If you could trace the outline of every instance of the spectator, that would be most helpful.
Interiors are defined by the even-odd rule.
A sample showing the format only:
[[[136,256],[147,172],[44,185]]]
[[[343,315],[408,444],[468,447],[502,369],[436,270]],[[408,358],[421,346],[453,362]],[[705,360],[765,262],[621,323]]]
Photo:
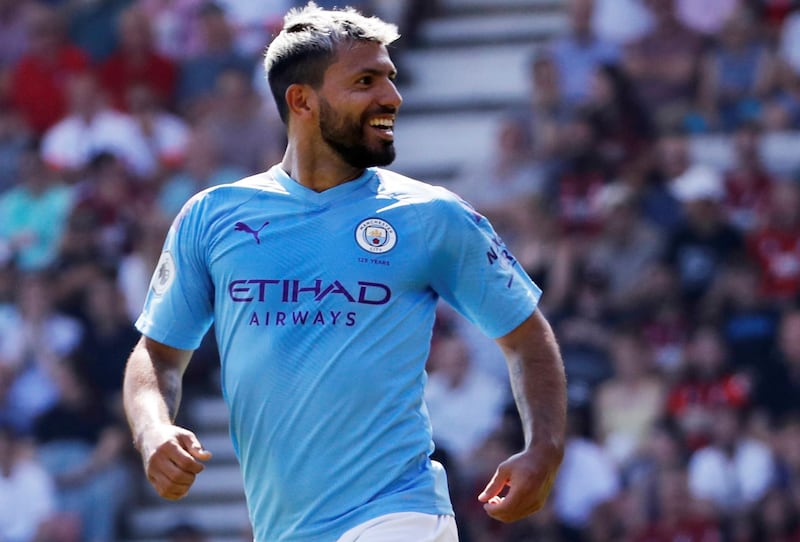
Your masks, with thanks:
[[[683,365],[679,378],[671,385],[667,397],[667,412],[683,431],[688,450],[696,450],[706,445],[711,437],[716,420],[715,416],[718,408],[724,406],[742,410],[751,402],[751,391],[749,381],[741,374],[734,372],[730,366],[725,348],[718,331],[713,326],[698,327],[693,333],[685,350]]]
[[[656,511],[655,500],[658,494],[661,473],[682,468],[686,465],[688,454],[682,432],[679,427],[667,418],[662,418],[652,424],[642,445],[625,465],[621,469],[621,478],[626,491],[622,498],[627,509],[638,529],[643,527],[647,519],[652,517]]]
[[[25,271],[34,271],[43,269],[53,262],[56,256],[64,226],[73,204],[73,190],[62,182],[59,176],[54,174],[43,167],[36,148],[29,146],[20,157],[20,180],[19,184],[0,195],[0,243],[9,248],[16,266]]]
[[[757,30],[755,18],[748,7],[742,6],[734,11],[726,18],[724,27],[716,44],[706,53],[700,74],[698,100],[708,128],[730,131],[743,122],[754,121],[759,111],[760,103],[771,91],[774,84],[775,59],[773,54],[761,40]],[[715,12],[707,6],[703,6],[705,12]]]
[[[731,139],[733,146],[734,162],[730,168],[724,172],[724,183],[725,193],[723,204],[727,216],[731,224],[739,229],[743,234],[747,234],[762,225],[767,214],[771,191],[774,181],[761,157],[761,145],[763,133],[760,127],[754,122],[747,122],[738,126],[733,133]]]
[[[499,426],[503,408],[510,399],[510,392],[503,383],[481,372],[470,359],[466,345],[457,334],[453,333],[439,338],[432,350],[428,363],[429,378],[425,390],[425,399],[430,415],[435,442],[452,456],[458,468],[463,468],[480,443]]]
[[[588,524],[595,507],[616,497],[620,491],[619,474],[613,461],[606,453],[591,437],[590,428],[586,419],[588,411],[578,408],[571,411],[569,433],[563,462],[554,486],[552,501],[554,513],[567,532],[576,537]]]
[[[776,484],[778,489],[784,492],[792,498],[792,505],[796,510],[800,505],[800,419],[796,416],[790,416],[780,423],[775,425],[773,448],[776,460]]]
[[[109,273],[104,273],[92,282],[92,287],[85,290],[82,310],[86,331],[78,348],[85,364],[82,370],[88,383],[97,395],[94,400],[103,402],[110,411],[122,414],[121,387],[125,361],[138,340],[138,335],[131,325],[126,313],[122,295],[113,276]]]
[[[654,507],[655,511],[650,522],[641,532],[631,534],[631,542],[672,542],[678,540],[682,542],[715,542],[722,539],[721,527],[711,512],[694,498],[689,491],[686,470],[680,467],[673,467],[659,472]]]
[[[81,520],[81,540],[88,542],[111,542],[118,539],[117,520],[122,506],[129,497],[128,484],[129,473],[124,456],[128,443],[125,428],[106,410],[102,401],[97,401],[83,373],[82,360],[71,357],[54,366],[54,375],[60,389],[60,399],[37,418],[34,429],[39,457],[56,482],[58,508],[65,513],[75,513]]]
[[[205,0],[174,0],[167,2],[160,0],[136,0],[136,6],[143,10],[147,17],[152,23],[154,46],[158,53],[176,62],[192,57],[200,51],[203,42],[197,15],[198,8]]]
[[[284,146],[284,128],[277,117],[267,117],[261,105],[259,95],[255,93],[250,76],[239,69],[221,69],[217,76],[210,95],[211,101],[206,115],[200,120],[198,129],[207,132],[222,165],[235,168],[244,172],[248,175],[260,172],[270,165],[279,162]]]
[[[775,337],[778,326],[779,312],[775,305],[762,294],[760,288],[761,275],[757,264],[749,259],[742,259],[729,266],[723,271],[715,282],[705,301],[705,305],[702,309],[709,321],[719,322],[724,341],[728,347],[732,368],[738,371],[742,371],[752,379],[759,369],[765,354],[773,350]]]
[[[165,216],[154,209],[147,214],[140,216],[140,220],[135,224],[132,239],[131,250],[122,256],[118,264],[117,282],[124,301],[125,310],[130,323],[135,322],[139,315],[149,288],[152,273],[161,254],[163,242],[170,223],[168,218],[177,215],[178,210]]]
[[[526,227],[522,230],[517,232],[518,236],[512,240],[520,263],[530,276],[540,285],[546,285],[548,294],[540,303],[549,310],[562,310],[571,292],[576,278],[575,268],[578,262],[579,252],[577,245],[567,237],[563,236],[553,209],[544,198],[528,200],[527,211],[524,216]]]
[[[690,333],[691,321],[674,293],[678,290],[677,279],[669,269],[657,268],[652,271],[647,283],[647,289],[639,307],[641,311],[643,335],[652,351],[658,369],[669,380],[675,377],[681,366],[685,344]]]
[[[665,263],[677,271],[680,283],[680,294],[688,310],[694,307],[707,292],[723,266],[744,254],[744,242],[740,233],[730,225],[723,213],[721,205],[724,195],[721,176],[714,168],[696,164],[671,182],[671,189],[683,206],[685,222],[670,235],[666,243],[664,258]]]
[[[128,110],[138,130],[140,137],[146,142],[155,163],[155,168],[152,176],[158,184],[164,176],[175,172],[183,165],[190,136],[190,128],[183,118],[172,113],[162,106],[155,94],[153,88],[147,84],[135,84],[127,88],[126,98]]]
[[[211,1],[206,1],[198,6],[197,13],[203,46],[197,53],[181,62],[177,97],[179,110],[191,121],[202,117],[209,108],[212,94],[219,75],[229,69],[239,70],[250,78],[254,70],[255,62],[238,51],[235,42],[235,31],[227,17],[226,13],[220,5]]]
[[[652,360],[643,339],[634,331],[619,331],[612,336],[609,349],[611,362],[614,370],[613,376],[599,385],[595,395],[594,408],[595,432],[596,438],[618,465],[624,465],[634,457],[646,440],[651,428],[664,411],[666,391],[664,382],[654,370]]]
[[[43,274],[29,274],[23,276],[17,292],[15,311],[5,319],[4,328],[0,329],[0,344],[5,345],[4,355],[0,360],[12,377],[4,401],[0,403],[0,416],[6,416],[23,431],[30,430],[36,417],[58,401],[60,391],[55,380],[55,367],[78,347],[84,330],[79,322],[59,312],[54,305],[52,290],[53,277]]]
[[[75,212],[70,216],[63,234],[57,258],[48,269],[58,279],[53,283],[52,293],[54,301],[65,314],[77,319],[82,318],[81,305],[84,294],[101,276],[104,269],[114,264],[102,251],[100,243],[100,232],[93,216],[83,212]]]
[[[0,539],[10,542],[34,542],[54,539],[45,537],[46,532],[56,530],[48,528],[48,524],[55,521],[55,488],[53,480],[42,466],[32,456],[26,443],[11,425],[2,422],[0,426]],[[67,537],[61,537],[60,541],[67,542]]]
[[[563,97],[561,80],[552,54],[546,50],[542,49],[534,53],[529,66],[530,84],[530,109],[525,116],[530,118],[532,143],[535,157],[544,162],[546,168],[560,153],[564,142],[561,132],[561,124],[571,116],[572,108]]]
[[[157,195],[157,208],[164,216],[172,218],[176,216],[186,201],[196,193],[212,186],[236,181],[246,176],[248,172],[235,166],[223,163],[220,156],[220,149],[215,146],[210,133],[204,130],[194,129],[189,135],[182,165],[164,181]],[[148,280],[151,273],[148,270]]]
[[[552,181],[559,219],[563,233],[571,235],[578,242],[584,242],[598,233],[602,223],[598,198],[603,188],[612,179],[613,169],[600,151],[598,134],[587,112],[580,111],[562,127],[562,132],[565,143],[559,166]]]
[[[773,456],[767,444],[747,434],[744,427],[742,411],[730,405],[722,404],[712,409],[711,441],[708,445],[694,452],[689,459],[688,472],[688,483],[692,496],[697,499],[709,501],[720,515],[725,518],[747,513],[753,505],[763,497],[774,483],[775,465]]]
[[[73,216],[85,215],[79,219],[84,226],[94,228],[96,244],[103,263],[115,264],[128,247],[134,226],[146,209],[143,187],[129,173],[123,161],[112,153],[102,152],[92,157],[86,168],[86,175],[77,187]]]
[[[702,40],[698,34],[684,26],[678,18],[673,0],[645,0],[645,4],[652,12],[654,19],[654,27],[641,38],[629,44],[623,54],[622,65],[631,78],[645,104],[652,112],[659,126],[675,125],[681,121],[689,110],[694,93],[693,90],[698,67],[698,62],[702,49]]]
[[[119,46],[100,66],[99,77],[105,89],[110,94],[110,101],[114,108],[124,111],[129,107],[128,95],[130,87],[145,86],[153,91],[153,97],[158,106],[167,107],[172,105],[177,83],[177,65],[170,59],[159,54],[155,49],[151,27],[152,23],[144,10],[134,4],[123,11],[119,16],[117,23]]]
[[[576,278],[572,294],[563,308],[553,315],[554,328],[559,337],[567,375],[569,400],[576,406],[589,406],[593,395],[599,383],[610,377],[612,372],[608,351],[611,335],[611,329],[616,321],[608,299],[607,281],[605,277],[590,273],[586,273]]]
[[[649,151],[655,140],[655,129],[649,112],[644,107],[628,77],[617,65],[603,64],[593,72],[587,101],[588,117],[596,132],[604,159],[617,168],[627,163],[636,161]]]
[[[772,93],[763,100],[759,119],[767,132],[783,132],[795,130],[800,124],[800,75],[790,68],[783,62],[778,62],[776,70],[776,84]]]
[[[774,302],[780,305],[789,303],[800,294],[800,219],[800,184],[788,180],[774,184],[764,225],[752,232],[748,239],[749,254],[760,267],[762,280],[760,287],[761,293]]]
[[[569,104],[576,106],[585,103],[588,98],[592,77],[598,67],[604,64],[613,64],[618,60],[619,50],[614,44],[604,41],[595,34],[591,25],[594,5],[594,0],[569,0],[568,9],[570,29],[552,42],[549,47],[558,72],[561,88],[562,96]]]
[[[690,143],[688,134],[678,130],[665,130],[660,132],[656,140],[650,170],[643,175],[635,175],[624,178],[628,183],[633,185],[646,220],[663,232],[670,233],[680,225],[683,218],[680,204],[670,187],[674,180],[688,171],[693,162],[689,151]]]
[[[768,540],[772,542],[797,542],[800,538],[800,526],[798,522],[800,517],[797,505],[793,502],[790,494],[786,490],[772,488],[759,502],[754,514],[755,518],[754,540]]]
[[[757,404],[762,407],[774,422],[784,422],[788,417],[800,414],[800,308],[793,307],[786,309],[781,318],[776,339],[777,347],[773,354],[765,353],[758,365],[759,369],[755,380],[755,395]]]
[[[105,96],[95,75],[87,73],[73,75],[68,82],[69,111],[66,116],[45,133],[42,143],[42,156],[49,166],[63,173],[73,180],[78,180],[93,157],[102,152],[109,152],[122,159],[128,168],[142,178],[146,178],[155,172],[156,160],[132,117],[108,107]]]
[[[598,196],[598,204],[602,218],[602,228],[598,236],[592,242],[586,253],[586,267],[594,273],[607,279],[609,300],[614,310],[628,313],[635,310],[642,300],[651,284],[650,271],[656,266],[664,242],[663,235],[642,219],[633,190],[628,185],[618,181],[606,185]]]
[[[32,5],[31,13],[27,19],[28,37],[28,49],[14,69],[11,78],[11,95],[13,103],[18,109],[35,135],[40,136],[65,115],[67,110],[67,95],[66,82],[72,75],[86,71],[89,67],[90,60],[82,50],[67,40],[64,27],[65,23],[55,10],[38,3]]]
[[[532,199],[542,197],[545,189],[545,174],[539,162],[534,157],[532,139],[528,124],[516,118],[504,118],[498,124],[495,150],[489,160],[472,161],[463,168],[464,172],[452,185],[452,189],[465,199],[481,213],[488,217],[498,232],[507,240],[511,242],[532,227],[528,219]]]

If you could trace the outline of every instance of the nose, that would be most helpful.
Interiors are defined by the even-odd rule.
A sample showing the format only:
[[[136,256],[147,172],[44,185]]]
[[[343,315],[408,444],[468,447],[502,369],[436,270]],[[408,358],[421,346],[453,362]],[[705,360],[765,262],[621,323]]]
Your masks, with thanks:
[[[388,106],[394,108],[395,110],[399,108],[403,101],[403,99],[395,84],[391,79],[387,79],[381,98],[381,106]]]

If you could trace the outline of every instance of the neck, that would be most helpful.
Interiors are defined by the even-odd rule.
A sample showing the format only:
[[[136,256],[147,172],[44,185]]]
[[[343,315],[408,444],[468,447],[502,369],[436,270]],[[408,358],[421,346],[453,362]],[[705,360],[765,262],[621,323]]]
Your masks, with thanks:
[[[345,162],[331,149],[321,142],[305,145],[290,141],[280,166],[289,174],[289,176],[301,185],[317,192],[321,192],[357,178],[363,173],[363,169],[355,168]]]

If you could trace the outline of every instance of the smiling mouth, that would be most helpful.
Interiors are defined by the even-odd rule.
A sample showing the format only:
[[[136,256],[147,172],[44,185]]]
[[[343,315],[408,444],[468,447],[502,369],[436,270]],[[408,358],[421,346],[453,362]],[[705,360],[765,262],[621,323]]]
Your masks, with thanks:
[[[377,117],[379,118],[374,118],[369,121],[369,126],[380,133],[384,137],[392,138],[393,134],[394,122],[395,122],[394,118],[388,117]]]

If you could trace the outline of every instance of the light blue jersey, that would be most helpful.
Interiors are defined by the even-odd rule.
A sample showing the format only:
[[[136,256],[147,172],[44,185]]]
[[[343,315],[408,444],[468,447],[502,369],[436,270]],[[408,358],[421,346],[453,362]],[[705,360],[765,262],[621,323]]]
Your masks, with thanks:
[[[513,330],[535,310],[540,294],[483,217],[450,192],[373,167],[357,179],[319,193],[301,186],[276,165],[268,172],[202,192],[187,203],[170,230],[137,328],[146,336],[176,348],[196,349],[213,320],[221,357],[222,392],[229,408],[232,439],[242,468],[249,511],[257,542],[298,541],[334,541],[348,529],[377,516],[402,511],[452,515],[444,471],[428,458],[434,446],[423,394],[435,306],[440,295],[490,336],[499,337]]]

